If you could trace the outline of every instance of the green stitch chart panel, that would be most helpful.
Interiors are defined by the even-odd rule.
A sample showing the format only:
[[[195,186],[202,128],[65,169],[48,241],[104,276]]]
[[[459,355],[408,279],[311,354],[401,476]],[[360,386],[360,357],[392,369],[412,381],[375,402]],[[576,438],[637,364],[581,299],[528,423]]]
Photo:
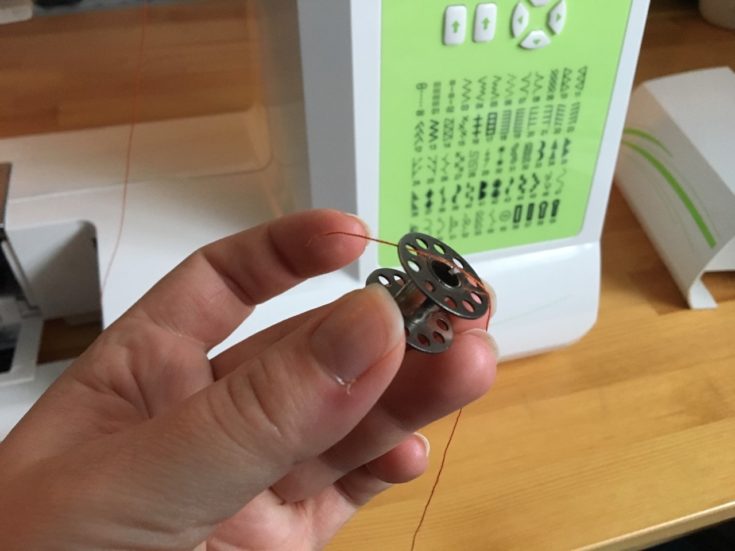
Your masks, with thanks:
[[[498,0],[494,2],[453,3],[440,0],[383,0],[382,31],[380,237],[396,241],[408,231],[421,231],[445,240],[464,254],[576,236],[582,229],[633,0]],[[395,253],[381,251],[381,264],[391,265]]]

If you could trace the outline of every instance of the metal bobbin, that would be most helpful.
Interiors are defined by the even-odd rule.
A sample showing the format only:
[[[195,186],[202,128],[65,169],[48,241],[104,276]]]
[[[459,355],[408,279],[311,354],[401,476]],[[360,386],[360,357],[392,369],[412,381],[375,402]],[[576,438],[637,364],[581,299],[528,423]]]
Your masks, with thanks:
[[[407,344],[415,349],[429,353],[439,353],[448,349],[452,343],[454,334],[449,314],[466,319],[477,319],[487,314],[490,307],[490,298],[480,279],[470,265],[456,251],[437,239],[423,233],[409,233],[400,240],[398,254],[401,265],[406,272],[387,268],[376,269],[367,279],[367,284],[380,284],[387,288],[396,301],[404,317]]]

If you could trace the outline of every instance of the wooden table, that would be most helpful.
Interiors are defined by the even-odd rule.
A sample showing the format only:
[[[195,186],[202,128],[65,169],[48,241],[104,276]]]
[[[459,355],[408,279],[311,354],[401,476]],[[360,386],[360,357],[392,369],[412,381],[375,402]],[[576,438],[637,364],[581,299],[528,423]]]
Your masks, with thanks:
[[[581,342],[567,349],[501,365],[495,387],[486,398],[465,410],[449,453],[445,469],[417,543],[417,551],[602,548],[607,549],[640,548],[735,516],[735,272],[708,276],[704,279],[721,306],[715,311],[691,311],[621,195],[614,190],[603,238],[603,273],[599,323]],[[695,68],[728,65],[735,70],[735,33],[715,28],[699,20],[694,2],[654,0],[638,73],[637,81]],[[333,551],[409,551],[412,534],[434,480],[452,421],[447,418],[425,431],[433,445],[431,470],[423,479],[380,496],[343,531],[329,548]]]
[[[417,550],[562,549],[585,547],[616,548],[639,547],[735,516],[735,277],[731,273],[706,278],[721,307],[714,311],[690,312],[672,280],[618,192],[613,195],[603,241],[603,275],[600,319],[593,331],[578,344],[567,349],[502,365],[494,390],[483,400],[466,409],[448,456],[448,463],[417,544]],[[10,135],[124,121],[129,118],[129,82],[120,71],[132,69],[131,57],[137,37],[134,17],[104,12],[82,17],[79,30],[88,39],[71,42],[84,53],[95,49],[77,44],[102,44],[126,63],[106,76],[102,87],[81,86],[72,73],[88,76],[91,72],[68,62],[60,73],[65,56],[80,63],[99,65],[99,57],[60,48],[40,73],[27,68],[45,61],[44,53],[27,49],[38,41],[24,38],[35,33],[48,42],[56,24],[51,19],[28,22],[28,33],[18,26],[0,37],[24,51],[25,65],[1,57],[0,97],[16,94],[15,109],[0,111],[0,135]],[[248,33],[231,22],[246,15],[239,2],[220,0],[200,4],[184,4],[152,9],[151,53],[146,80],[151,103],[143,113],[145,119],[197,114],[205,100],[207,111],[237,109],[256,96],[255,80],[241,77],[248,66]],[[693,68],[735,64],[735,33],[716,29],[698,20],[693,1],[656,0],[645,40],[638,80]],[[394,489],[373,502],[334,540],[331,551],[406,551],[437,470],[451,424],[446,419],[425,431],[434,445],[430,473],[420,481]],[[94,327],[72,334],[60,323],[47,325],[44,359],[67,355],[95,334]],[[238,88],[214,87],[206,71],[213,71],[216,82],[235,82]],[[185,96],[177,101],[170,87],[172,80]],[[211,59],[221,60],[216,69],[206,66]],[[63,32],[69,35],[72,23],[65,21]],[[22,81],[38,93],[28,95]],[[183,26],[188,32],[175,32],[176,25]],[[57,91],[43,91],[49,82]]]
[[[735,516],[735,273],[707,278],[721,308],[700,313],[688,310],[676,286],[620,195],[614,192],[603,242],[603,290],[599,322],[588,336],[568,349],[501,365],[495,387],[486,398],[464,410],[445,469],[417,545],[419,551],[600,548],[640,547]],[[421,480],[379,497],[340,534],[330,550],[406,550],[437,470],[451,424],[448,418],[425,431],[433,445],[431,471]]]

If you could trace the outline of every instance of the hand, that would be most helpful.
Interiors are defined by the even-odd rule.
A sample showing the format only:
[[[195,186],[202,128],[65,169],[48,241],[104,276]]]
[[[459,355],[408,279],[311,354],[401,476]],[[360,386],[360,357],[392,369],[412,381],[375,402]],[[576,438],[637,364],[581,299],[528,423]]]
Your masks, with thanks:
[[[434,357],[405,349],[402,317],[390,295],[379,285],[353,292],[335,302],[269,328],[209,360],[206,353],[230,334],[257,305],[310,277],[340,268],[356,259],[364,251],[364,240],[327,233],[338,231],[365,233],[359,220],[333,211],[316,211],[286,217],[206,246],[183,262],[97,339],[46,393],[0,447],[0,549],[191,549],[206,543],[208,549],[293,550],[321,548],[359,507],[394,483],[410,481],[426,470],[428,449],[414,431],[483,395],[494,381],[495,353],[483,328],[487,320],[456,323],[456,339],[450,351]]]

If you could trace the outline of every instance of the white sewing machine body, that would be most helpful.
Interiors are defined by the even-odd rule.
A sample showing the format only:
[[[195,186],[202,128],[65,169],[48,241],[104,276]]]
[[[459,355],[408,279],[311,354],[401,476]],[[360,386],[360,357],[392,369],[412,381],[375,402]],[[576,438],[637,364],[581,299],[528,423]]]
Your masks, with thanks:
[[[649,1],[633,0],[602,4],[578,1],[502,0],[490,4],[450,6],[438,0],[287,0],[259,2],[267,104],[243,113],[139,124],[136,130],[124,226],[114,260],[122,207],[122,175],[129,128],[121,126],[0,141],[0,160],[12,163],[4,225],[6,240],[2,248],[24,297],[13,327],[20,327],[11,370],[0,375],[0,437],[10,428],[66,364],[38,368],[34,362],[42,320],[101,312],[104,325],[109,325],[168,271],[201,245],[296,209],[327,206],[359,214],[379,237],[394,240],[412,229],[432,234],[454,246],[496,290],[500,304],[492,328],[505,359],[552,349],[579,340],[595,323],[599,299],[601,231]],[[396,252],[371,246],[356,265],[306,283],[262,307],[213,352],[223,348],[272,323],[334,299],[363,284],[367,275],[379,265],[397,265]]]

